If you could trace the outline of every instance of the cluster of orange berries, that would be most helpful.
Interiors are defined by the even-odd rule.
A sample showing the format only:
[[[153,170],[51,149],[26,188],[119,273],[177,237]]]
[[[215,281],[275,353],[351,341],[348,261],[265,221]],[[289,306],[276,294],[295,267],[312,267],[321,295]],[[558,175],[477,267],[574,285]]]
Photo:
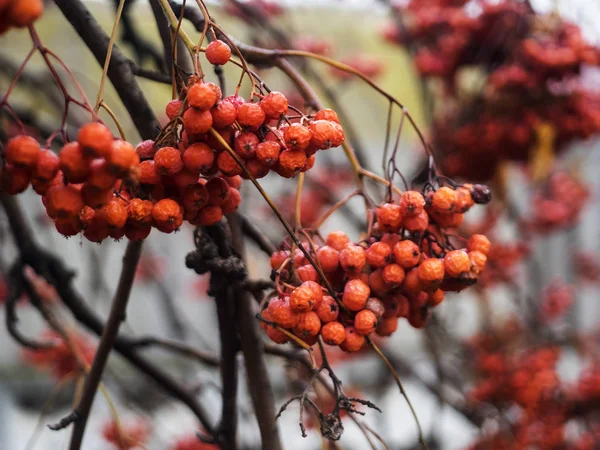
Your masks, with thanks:
[[[22,28],[31,25],[43,14],[44,8],[44,4],[43,0],[0,0],[0,35],[12,27]]]
[[[142,420],[130,423],[123,423],[117,424],[115,420],[111,420],[102,426],[102,434],[105,440],[111,444],[116,450],[132,450],[142,448],[144,448],[149,438],[151,430],[146,422]]]
[[[366,336],[374,332],[381,336],[389,336],[397,329],[399,318],[405,317],[413,327],[423,328],[430,309],[443,302],[446,291],[459,291],[475,283],[485,266],[490,246],[489,240],[484,235],[473,235],[466,242],[466,248],[456,249],[436,234],[435,230],[458,226],[464,213],[474,205],[476,199],[480,203],[489,200],[480,196],[485,187],[464,185],[456,188],[443,187],[425,192],[405,191],[397,203],[385,203],[374,210],[377,221],[369,238],[355,243],[342,231],[329,232],[322,246],[310,241],[303,244],[327,279],[327,285],[320,277],[316,269],[302,251],[284,243],[282,249],[272,254],[271,263],[279,295],[271,300],[262,313],[265,331],[274,342],[284,343],[289,337],[277,327],[284,328],[309,344],[314,344],[320,335],[327,344],[340,346],[344,351],[358,351],[363,346]],[[274,328],[269,322],[279,325]]]
[[[67,344],[59,334],[52,330],[48,330],[41,334],[41,342],[52,342],[56,345],[48,349],[23,349],[23,359],[28,364],[41,369],[50,371],[55,378],[60,381],[66,378],[76,378],[81,372],[81,367],[78,360],[78,356],[82,358],[82,362],[88,365],[92,363],[95,353],[95,347],[85,336],[78,334],[71,335],[71,345]],[[77,349],[78,355],[74,354],[73,349]]]
[[[489,436],[482,437],[470,450],[496,449],[512,449],[525,450],[533,448],[550,450],[560,448],[583,450],[594,450],[598,441],[589,438],[594,436],[594,429],[574,433],[568,427],[582,417],[580,409],[586,405],[596,405],[600,398],[600,371],[597,364],[593,364],[581,373],[576,382],[567,385],[560,377],[556,366],[562,353],[560,348],[546,345],[522,350],[523,325],[512,321],[491,333],[483,333],[475,336],[468,347],[473,356],[474,368],[477,379],[476,384],[469,394],[470,401],[490,403],[502,411],[512,410],[510,434],[500,430]]]
[[[584,66],[600,66],[600,49],[586,42],[580,28],[554,15],[540,15],[520,0],[503,0],[496,2],[483,2],[474,14],[468,1],[413,0],[396,6],[404,26],[399,28],[397,20],[384,32],[385,39],[414,48],[414,63],[423,78],[435,77],[446,84],[444,104],[452,104],[450,108],[440,108],[435,121],[433,134],[436,147],[443,151],[445,157],[440,160],[446,175],[462,177],[471,180],[489,180],[502,160],[527,161],[536,140],[536,128],[543,123],[550,124],[555,132],[554,150],[563,150],[572,140],[585,139],[600,131],[600,96],[578,79]],[[459,71],[476,66],[488,77],[478,99],[465,101],[455,94],[463,91]],[[486,44],[485,56],[480,52],[482,41]]]
[[[539,232],[547,232],[572,226],[578,221],[580,215],[590,196],[587,186],[570,174],[565,172],[555,172],[548,179],[541,188],[532,198],[533,205],[532,218],[527,224],[533,231]]]
[[[184,219],[196,224],[213,223],[219,220],[224,212],[232,212],[238,207],[241,198],[238,189],[241,183],[241,178],[215,177],[208,181],[199,179],[197,171],[182,172],[183,164],[180,150],[163,148],[156,151],[154,141],[144,141],[135,148],[126,141],[114,138],[110,130],[102,124],[94,122],[84,125],[80,130],[77,141],[64,144],[58,155],[48,149],[41,149],[37,140],[20,134],[7,143],[4,154],[5,165],[1,172],[3,190],[11,194],[22,192],[30,183],[42,199],[48,216],[52,218],[58,232],[65,236],[73,236],[81,232],[88,240],[98,243],[108,237],[119,239],[125,236],[131,240],[144,240],[154,227],[165,233],[173,232],[181,226]],[[161,162],[171,169],[178,160],[181,166],[179,172],[160,171]]]
[[[218,171],[226,176],[240,175],[244,178],[249,177],[232,155],[227,151],[227,147],[233,150],[245,164],[250,174],[255,178],[262,178],[272,170],[283,177],[290,178],[313,167],[316,152],[339,146],[344,142],[345,136],[336,113],[330,109],[321,110],[310,116],[303,116],[300,122],[289,120],[284,116],[288,111],[288,101],[283,93],[272,91],[257,102],[247,102],[242,97],[234,95],[221,99],[221,89],[213,83],[197,81],[190,84],[184,99],[171,101],[167,106],[166,115],[173,121],[181,120],[184,130],[178,145],[190,161],[209,173]],[[207,57],[214,62],[217,58],[207,48]],[[210,45],[227,46],[214,40]],[[211,129],[216,130],[216,134],[210,134]]]

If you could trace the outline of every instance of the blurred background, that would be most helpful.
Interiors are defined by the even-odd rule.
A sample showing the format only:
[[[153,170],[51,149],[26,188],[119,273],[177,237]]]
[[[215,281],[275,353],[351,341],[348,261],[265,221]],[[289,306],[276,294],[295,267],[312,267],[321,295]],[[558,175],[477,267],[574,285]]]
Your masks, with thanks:
[[[515,284],[525,296],[541,303],[546,293],[562,292],[573,305],[564,323],[540,325],[563,337],[567,328],[596,346],[600,316],[599,285],[592,274],[600,254],[598,237],[600,150],[593,126],[590,133],[561,135],[561,150],[548,155],[538,146],[523,158],[502,157],[490,162],[485,147],[489,130],[474,138],[484,153],[467,155],[470,165],[457,167],[451,155],[441,154],[450,176],[470,181],[470,173],[488,170],[490,175],[474,181],[490,183],[503,202],[473,209],[463,226],[484,230],[498,247],[497,267],[482,288],[449,295],[433,314],[446,334],[431,335],[402,321],[397,332],[381,344],[398,370],[432,449],[467,449],[495,426],[478,426],[443,401],[430,387],[441,382],[436,351],[459,379],[465,358],[474,357],[458,344],[510,320],[522,310],[515,300]],[[324,54],[357,67],[403,103],[423,132],[443,149],[462,145],[451,140],[441,124],[449,125],[473,90],[483,91],[481,72],[461,75],[460,93],[414,62],[417,49],[393,34],[399,16],[417,12],[418,2],[354,1],[302,1],[265,2],[278,11],[267,14],[269,21],[291,38],[294,47]],[[145,245],[123,331],[137,336],[153,335],[185,341],[210,354],[219,354],[219,342],[214,302],[206,293],[209,279],[184,268],[185,256],[193,246],[193,227],[187,223],[175,234],[152,233]],[[45,427],[68,413],[77,383],[62,383],[28,362],[4,328],[0,328],[0,450],[66,448],[69,432],[52,432]],[[76,272],[74,284],[97,313],[106,317],[116,284],[126,243],[107,240],[100,246],[78,236],[66,240],[55,231],[38,196],[31,189],[18,196],[37,238],[46,248],[61,255]],[[190,413],[140,376],[119,357],[112,356],[104,381],[124,423],[141,421],[151,429],[145,449],[171,449],[174,441],[193,433],[198,426]],[[391,449],[416,448],[416,427],[404,399],[376,356],[365,351],[353,357],[332,349],[336,372],[349,390],[376,403],[384,413],[368,410],[361,419],[382,436]],[[389,103],[361,81],[332,72],[326,65],[310,62],[310,81],[329,107],[332,98],[342,106],[353,147],[359,146],[365,166],[380,174]],[[67,64],[92,101],[95,97],[101,68],[51,1],[36,26],[42,41]],[[319,154],[303,197],[303,223],[308,227],[334,203],[352,191],[352,176],[341,149]],[[61,100],[40,57],[28,64],[22,87],[10,99],[16,111],[31,114],[32,123],[54,129],[59,121],[56,105]],[[215,369],[161,350],[149,349],[144,351],[196,391],[211,411],[220,409],[220,377]],[[538,14],[558,14],[580,26],[585,39],[594,46],[600,38],[600,3],[584,0],[537,0],[530,3]],[[571,176],[586,189],[585,204],[554,221],[537,211],[557,211],[557,204],[541,202],[555,173]],[[207,2],[218,23],[234,38],[257,45],[276,46],[268,31],[219,2]],[[27,31],[13,30],[0,37],[0,93],[5,91],[31,44]],[[241,211],[276,243],[286,234],[253,187],[244,183]],[[294,403],[278,420],[285,449],[322,449],[319,432],[313,427],[303,439],[298,428],[298,406]],[[414,131],[407,126],[402,131],[397,159],[398,167],[410,181],[422,170],[426,157]],[[130,7],[127,21],[151,48],[163,52],[149,3],[139,0]],[[107,442],[102,431],[112,415],[104,396],[97,395],[83,448],[91,450],[118,448]],[[268,359],[278,407],[291,396],[300,372],[274,356]],[[259,435],[244,381],[240,383],[240,448],[259,448]],[[590,362],[575,345],[566,344],[556,367],[563,383],[575,381]],[[272,176],[261,183],[288,217],[293,213],[295,182]],[[4,215],[0,216],[0,302],[6,295],[6,271],[17,255]],[[170,86],[138,78],[161,123],[167,123],[163,108],[171,98]],[[120,119],[129,142],[137,143],[140,138],[111,84],[106,85],[105,100]],[[285,92],[292,104],[303,104],[286,78],[274,69],[257,69],[270,88]],[[19,327],[35,337],[46,328],[37,311],[24,303],[18,307]],[[109,35],[115,16],[115,4],[109,0],[84,2]],[[247,257],[252,278],[268,278],[270,261],[252,244],[248,244]],[[585,95],[599,96],[600,73],[593,63],[576,73]],[[340,448],[365,449],[369,445],[357,424],[346,420]],[[346,215],[336,214],[323,225],[324,233],[341,228],[356,240],[361,232]],[[142,55],[121,39],[117,44],[134,62],[155,70],[151,55]],[[461,404],[477,378],[469,373],[467,386],[449,388],[448,395]],[[232,94],[239,72],[226,67],[226,95]],[[74,109],[68,121],[73,130],[89,118]],[[361,214],[361,201],[349,202],[350,214]],[[466,6],[476,16],[479,1]],[[492,53],[483,40],[478,51]],[[218,77],[208,72],[207,78],[215,83]],[[92,343],[97,339],[81,330]],[[198,34],[186,24],[185,28],[194,36]],[[510,34],[499,38],[506,43]]]

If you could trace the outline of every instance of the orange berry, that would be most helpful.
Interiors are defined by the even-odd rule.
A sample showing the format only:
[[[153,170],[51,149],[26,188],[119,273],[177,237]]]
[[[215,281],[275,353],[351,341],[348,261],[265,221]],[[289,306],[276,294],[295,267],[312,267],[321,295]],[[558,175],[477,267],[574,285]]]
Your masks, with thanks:
[[[405,276],[405,272],[401,266],[397,264],[388,264],[383,268],[382,275],[384,281],[388,284],[393,286],[401,284],[403,281]]]
[[[332,346],[339,345],[345,340],[346,336],[346,331],[343,325],[340,322],[334,321],[324,324],[321,330],[321,335],[325,343]]]
[[[257,160],[270,167],[278,161],[281,150],[281,147],[278,142],[272,141],[266,141],[259,143],[256,147],[256,156]]]
[[[346,330],[345,340],[343,342],[340,346],[341,349],[347,352],[355,352],[360,350],[364,344],[365,340],[365,337],[357,332],[353,327],[347,327]]]
[[[214,65],[222,65],[226,64],[229,60],[231,56],[231,49],[228,44],[220,40],[214,40],[206,47],[205,54],[206,57],[209,62]]]
[[[113,141],[110,151],[106,159],[114,173],[118,175],[125,175],[140,164],[140,159],[134,147],[129,142],[118,139]]]
[[[127,206],[127,215],[129,223],[136,226],[144,226],[152,224],[152,215],[153,203],[148,200],[144,200],[137,198],[133,198],[135,199],[130,200]]]
[[[256,103],[251,103],[247,102],[239,106],[237,110],[237,119],[240,125],[253,129],[257,129],[265,122],[266,116],[265,112],[262,108],[260,104]]]
[[[185,130],[192,135],[200,135],[208,132],[212,126],[213,122],[211,111],[205,110],[201,110],[194,108],[188,108],[183,115],[183,122]]]
[[[231,126],[235,122],[237,115],[237,110],[233,103],[226,100],[218,102],[210,111],[212,116],[213,123],[213,127],[218,129],[225,128]]]
[[[368,284],[370,288],[375,294],[379,295],[383,295],[389,291],[393,287],[386,283],[383,277],[383,269],[378,269],[368,274]]]
[[[217,92],[212,85],[213,83],[198,82],[189,87],[187,97],[188,104],[192,107],[202,110],[209,110],[216,104],[218,95]]]
[[[90,241],[96,243],[100,243],[109,236],[109,229],[107,224],[100,214],[94,213],[89,219],[83,228],[83,233],[84,237]]]
[[[169,119],[172,120],[178,116],[181,109],[183,105],[183,101],[176,99],[169,102],[168,101],[165,111],[166,114]]]
[[[229,194],[225,202],[220,205],[223,214],[229,214],[235,212],[239,207],[241,203],[241,195],[238,189],[230,187],[229,190]]]
[[[463,213],[467,212],[470,208],[474,206],[475,203],[471,195],[470,187],[465,186],[461,186],[456,190],[457,196],[457,212]]]
[[[390,336],[397,330],[398,326],[398,321],[399,323],[398,317],[394,316],[389,317],[385,317],[380,320],[378,325],[375,331],[380,336]]]
[[[332,139],[331,143],[331,147],[337,147],[343,144],[345,140],[345,134],[342,127],[337,123],[333,123],[335,133]]]
[[[323,120],[332,121],[339,124],[340,122],[336,112],[330,109],[322,109],[317,112],[314,117],[315,120]]]
[[[430,211],[430,218],[441,228],[455,228],[461,225],[465,216],[461,213],[441,214],[435,211]]]
[[[112,188],[117,180],[117,176],[111,171],[109,165],[105,159],[93,159],[90,164],[90,172],[87,179],[88,184],[99,189],[107,189]]]
[[[78,217],[74,216],[73,217],[61,218],[57,218],[54,223],[56,229],[59,233],[65,237],[75,236],[82,230],[81,223]]]
[[[402,241],[398,242],[394,245],[393,250],[394,258],[397,264],[398,264],[404,269],[409,269],[417,265],[421,257],[421,253],[418,246],[413,241],[407,240]]]
[[[285,343],[290,339],[282,331],[276,328],[261,321],[260,324],[263,329],[266,333],[269,338],[274,342],[281,344]],[[273,320],[267,308],[261,312],[262,319],[273,322]]]
[[[306,162],[307,158],[305,153],[301,151],[291,150],[284,150],[279,157],[279,164],[283,169],[291,171],[295,173],[301,170],[304,166]]]
[[[311,132],[309,128],[299,123],[294,123],[284,129],[283,138],[286,145],[290,150],[302,151],[306,149],[310,143],[311,139]]]
[[[469,252],[478,251],[482,253],[487,256],[489,253],[491,246],[489,239],[485,236],[480,234],[475,234],[468,239],[466,247]]]
[[[242,182],[242,178],[239,176],[234,176],[230,177],[225,177],[225,179],[231,187],[232,187],[238,190],[241,188]]]
[[[37,140],[29,136],[23,135],[18,135],[8,141],[4,150],[4,155],[6,162],[17,167],[30,168],[34,167],[41,153],[39,144]]]
[[[385,203],[376,209],[375,212],[377,219],[378,224],[383,231],[390,232],[398,232],[402,224],[402,219],[401,210],[400,206],[395,204],[389,203]]]
[[[246,159],[253,158],[255,155],[257,147],[260,141],[258,137],[255,133],[249,132],[242,132],[235,137],[234,142],[234,151],[242,157]]]
[[[302,339],[310,338],[318,335],[318,334],[321,329],[321,322],[317,314],[312,311],[299,314],[299,320],[297,324],[293,329],[295,334]]]
[[[423,328],[429,315],[429,310],[427,307],[419,308],[411,308],[409,314],[407,318],[411,326],[418,329]]]
[[[179,172],[183,169],[184,165],[181,153],[179,150],[173,147],[161,147],[156,153],[154,159],[154,165],[159,175],[173,175]]]
[[[469,257],[466,251],[462,250],[452,250],[447,253],[444,258],[444,265],[445,273],[450,277],[455,278],[469,271],[471,266],[471,262]]]
[[[187,187],[183,192],[182,197],[183,204],[186,210],[191,211],[197,211],[199,210],[208,204],[209,197],[209,193],[205,185],[197,183]]]
[[[287,329],[291,329],[297,325],[300,319],[300,315],[292,310],[288,299],[276,298],[270,301],[267,309],[271,317],[273,322],[282,327]]]
[[[261,100],[261,105],[266,115],[267,119],[274,119],[279,118],[283,114],[285,114],[288,108],[288,100],[283,93],[275,91],[271,91],[266,97]]]
[[[455,190],[444,186],[437,190],[434,194],[432,198],[432,206],[435,211],[442,214],[448,214],[453,212],[457,209],[458,197]]]
[[[86,180],[90,170],[90,159],[86,157],[80,145],[76,142],[71,142],[63,146],[59,154],[60,164],[60,168],[68,181],[74,183],[79,183]],[[111,136],[111,144],[112,142],[112,134]]]
[[[327,235],[326,240],[327,245],[333,248],[338,251],[342,250],[350,243],[350,239],[346,233],[342,231],[332,231]]]
[[[196,143],[189,146],[183,153],[183,162],[185,167],[191,172],[197,174],[206,171],[212,167],[215,157],[212,149],[204,143]]]
[[[302,168],[301,167],[300,172],[306,172],[311,169],[314,165],[316,161],[316,159],[315,155],[311,155],[306,158],[306,161]]]
[[[433,286],[437,286],[444,278],[444,264],[443,260],[436,258],[429,258],[424,261],[419,265],[418,270],[418,276],[424,288],[429,288]]]
[[[183,213],[180,205],[172,199],[163,199],[154,204],[152,211],[152,217],[155,227],[160,231],[166,233],[170,233],[178,229],[182,225],[183,219]]]
[[[348,281],[345,286],[342,301],[348,310],[353,311],[358,311],[364,308],[370,295],[370,289],[368,285],[362,281],[357,279]]]
[[[337,319],[339,314],[339,307],[337,303],[333,297],[324,294],[322,301],[316,306],[314,310],[317,314],[319,318],[323,323],[327,323],[333,321]]]
[[[91,208],[98,209],[109,203],[112,199],[114,195],[114,191],[112,187],[107,189],[99,189],[89,184],[85,183],[82,188],[81,192],[84,203]]]
[[[479,275],[485,267],[487,260],[487,256],[479,251],[469,251],[468,255],[471,262],[471,267],[470,271],[475,275]]]
[[[56,216],[63,218],[77,216],[81,210],[85,206],[82,196],[81,190],[71,185],[65,186],[55,186],[48,190],[46,195],[48,200],[49,206]]]
[[[425,231],[429,224],[429,216],[425,210],[422,210],[418,215],[414,216],[409,216],[404,218],[402,226],[408,231],[412,233],[416,233]]]
[[[356,245],[349,245],[339,252],[339,258],[340,264],[345,271],[352,272],[360,272],[364,267],[366,263],[366,253],[364,249],[360,246]]]
[[[412,216],[416,216],[420,214],[424,209],[425,204],[425,200],[423,196],[420,192],[414,191],[407,191],[402,194],[399,205],[400,203],[401,212],[404,217]]]
[[[317,260],[323,271],[327,273],[335,272],[339,267],[340,255],[338,251],[333,248],[329,246],[323,246],[317,250]]]
[[[410,304],[407,296],[395,294],[385,297],[385,310],[383,316],[384,318],[391,317],[406,317],[409,312]]]
[[[120,200],[115,198],[106,205],[102,207],[99,211],[99,213],[106,223],[109,229],[122,228],[125,224],[127,220],[128,215],[126,206]]]
[[[109,128],[102,124],[97,122],[92,122],[81,127],[78,134],[78,142],[85,155],[99,157],[106,157],[110,154],[112,145],[114,138],[112,133]]]
[[[139,181],[141,184],[156,185],[161,183],[161,178],[159,173],[156,167],[154,160],[145,160],[140,163],[139,168]]]
[[[8,19],[15,27],[26,27],[30,25],[41,16],[44,10],[44,4],[42,0],[18,0],[16,1],[12,1],[8,7]]]
[[[200,210],[197,216],[197,223],[194,224],[208,226],[213,225],[217,223],[222,219],[223,215],[223,209],[219,206],[214,205],[210,205],[205,207]]]
[[[32,177],[42,181],[51,181],[56,175],[60,167],[60,160],[57,154],[47,149],[45,149],[40,151],[35,164],[33,168]]]
[[[125,236],[131,241],[138,241],[146,239],[149,235],[152,229],[151,225],[145,225],[140,227],[132,226],[125,226]]]
[[[290,305],[292,309],[296,312],[306,312],[312,310],[316,303],[316,299],[312,288],[305,283],[295,289],[290,295]],[[322,292],[320,292],[321,298],[322,300]]]
[[[290,255],[289,251],[281,250],[273,253],[270,258],[270,264],[272,269],[275,270],[279,270],[286,260]]]
[[[322,120],[314,120],[309,126],[311,136],[310,145],[320,150],[323,150],[331,148],[336,136],[336,129],[333,122]]]
[[[45,195],[52,186],[64,184],[64,178],[62,173],[63,172],[59,170],[54,177],[50,180],[42,180],[38,178],[31,178],[31,184],[35,192],[41,195]],[[23,172],[29,177],[28,171],[22,169]]]
[[[385,266],[388,263],[392,253],[392,248],[387,243],[383,242],[376,242],[370,245],[366,251],[366,261],[371,267],[378,268]]]
[[[209,180],[205,185],[209,195],[209,199],[208,203],[211,205],[220,205],[224,203],[227,199],[229,195],[229,185],[224,179],[220,177],[216,177]]]
[[[320,279],[316,270],[311,264],[306,264],[296,268],[296,273],[301,281],[312,281],[316,282]]]
[[[31,179],[30,173],[27,169],[13,166],[13,165],[6,164],[4,168],[0,167],[0,192],[4,192],[10,195],[15,195],[26,190],[30,183]]]
[[[217,158],[217,166],[222,173],[230,177],[237,176],[243,172],[242,168],[236,161],[227,151],[222,151]]]
[[[445,292],[440,289],[437,289],[437,290],[429,294],[428,299],[428,305],[432,307],[434,307],[440,304],[444,300],[445,296]]]
[[[406,272],[404,281],[402,287],[404,292],[408,295],[415,295],[419,293],[422,289],[423,284],[418,274],[418,269],[416,267]]]
[[[375,328],[377,324],[377,317],[371,310],[363,309],[356,314],[354,321],[354,328],[358,334],[367,335],[371,333]]]

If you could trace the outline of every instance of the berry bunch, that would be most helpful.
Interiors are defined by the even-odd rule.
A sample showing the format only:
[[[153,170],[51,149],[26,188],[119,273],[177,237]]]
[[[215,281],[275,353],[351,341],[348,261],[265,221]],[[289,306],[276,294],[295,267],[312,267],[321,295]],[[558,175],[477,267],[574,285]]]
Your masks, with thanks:
[[[532,200],[533,204],[532,213],[533,216],[527,225],[533,230],[539,233],[551,231],[572,226],[577,222],[582,211],[589,197],[589,192],[587,187],[579,180],[566,172],[555,172],[548,179],[537,193],[535,193]]]
[[[404,192],[398,202],[382,204],[373,211],[377,220],[369,237],[355,243],[342,231],[331,232],[319,245],[312,240],[303,244],[326,277],[328,284],[320,278],[318,272],[301,250],[285,242],[271,257],[278,294],[262,312],[266,333],[274,342],[285,343],[289,338],[280,328],[285,329],[312,345],[320,335],[327,344],[340,346],[344,351],[359,351],[365,341],[365,337],[374,332],[381,336],[389,336],[397,329],[399,318],[405,317],[413,327],[420,328],[424,325],[430,310],[442,302],[446,291],[459,291],[475,283],[485,266],[490,243],[484,235],[473,235],[466,242],[465,248],[456,248],[443,230],[460,225],[463,215],[476,203],[488,202],[485,187],[465,185],[454,188],[444,186],[434,190]]]
[[[414,53],[414,62],[422,77],[439,79],[446,85],[444,98],[435,112],[433,139],[444,154],[443,165],[445,173],[450,176],[459,176],[472,180],[486,180],[492,178],[500,161],[528,161],[537,141],[536,130],[542,124],[549,124],[556,133],[552,151],[561,150],[574,140],[586,138],[600,131],[600,103],[598,95],[576,80],[585,65],[600,65],[600,51],[584,40],[580,28],[553,15],[538,15],[522,1],[504,0],[497,2],[482,2],[475,15],[466,1],[428,1],[414,0],[398,6],[398,19],[384,30],[384,37],[393,42],[410,47]],[[462,85],[461,69],[477,67],[484,78],[484,89],[466,96],[458,94],[470,87]],[[485,52],[481,51],[481,42],[485,42]],[[404,25],[398,28],[399,19]]]
[[[102,434],[105,440],[111,444],[114,449],[119,450],[132,450],[142,448],[144,448],[147,443],[150,434],[150,430],[148,424],[141,420],[131,423],[121,423],[117,425],[116,421],[112,420],[104,425],[102,429]]]
[[[167,106],[167,115],[171,120],[161,141],[172,140],[171,145],[178,148],[183,154],[183,163],[208,174],[217,172],[230,177],[240,175],[244,178],[249,177],[226,149],[228,145],[243,160],[253,178],[262,178],[272,170],[283,177],[289,178],[308,170],[315,164],[315,152],[336,147],[344,142],[345,136],[336,113],[330,109],[321,110],[310,116],[303,115],[299,121],[285,117],[289,107],[288,101],[283,93],[272,91],[256,102],[248,101],[237,95],[221,98],[221,91],[216,84],[193,80],[180,100],[171,101]],[[214,61],[224,61],[219,52],[227,46],[220,41],[214,41],[207,47],[207,59]],[[175,133],[178,122],[183,125],[180,139]],[[164,169],[173,172],[178,167],[170,167]],[[209,51],[214,44],[216,52]],[[215,130],[214,134],[209,133],[211,129]]]
[[[49,370],[58,381],[63,380],[66,378],[76,378],[80,373],[81,368],[75,354],[73,353],[72,348],[76,349],[85,364],[91,365],[95,354],[95,348],[87,338],[82,335],[73,335],[71,345],[68,345],[58,333],[49,330],[42,333],[42,341],[54,341],[55,345],[51,348],[47,349],[23,349],[23,358],[26,363],[35,367]]]
[[[561,380],[557,366],[562,348],[538,342],[536,346],[523,348],[521,340],[525,338],[525,327],[517,321],[511,321],[491,332],[481,333],[472,338],[467,348],[473,356],[473,366],[476,383],[467,396],[472,403],[484,402],[492,404],[500,411],[515,411],[510,420],[511,433],[500,430],[479,439],[469,450],[498,449],[548,449],[567,448],[593,450],[594,446],[589,444],[589,438],[594,436],[594,429],[573,433],[566,424],[577,422],[585,409],[600,400],[600,372],[597,364],[592,364],[573,384]],[[579,350],[583,356],[587,353],[582,346]]]
[[[193,78],[180,99],[169,102],[165,110],[170,120],[156,140],[145,140],[135,148],[127,142],[114,138],[109,129],[100,123],[90,123],[81,128],[77,141],[66,144],[58,155],[47,149],[42,150],[36,140],[22,134],[8,141],[4,154],[5,164],[1,171],[1,189],[11,194],[22,192],[31,183],[36,192],[41,195],[48,214],[61,234],[72,237],[83,230],[83,235],[92,242],[100,242],[109,236],[116,240],[125,236],[131,240],[144,240],[155,226],[160,232],[170,233],[178,229],[185,220],[194,225],[212,225],[239,207],[241,178],[249,177],[227,148],[235,152],[254,178],[264,177],[272,170],[287,179],[314,166],[316,152],[341,145],[344,140],[344,133],[335,112],[326,108],[295,122],[287,119],[288,101],[283,94],[273,91],[256,102],[248,102],[236,95],[221,100],[221,89],[214,84]],[[226,64],[232,51],[224,42],[215,40],[206,49],[207,58],[214,64]]]
[[[43,0],[3,0],[0,4],[0,35],[2,34],[12,27],[23,28],[33,24],[43,13],[44,9],[44,4]]]

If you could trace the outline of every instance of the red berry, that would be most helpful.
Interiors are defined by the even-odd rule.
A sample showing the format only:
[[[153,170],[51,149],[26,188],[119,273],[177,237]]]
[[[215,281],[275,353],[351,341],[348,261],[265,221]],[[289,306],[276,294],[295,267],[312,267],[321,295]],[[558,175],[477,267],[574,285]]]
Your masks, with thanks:
[[[213,40],[206,48],[205,55],[207,59],[211,64],[218,65],[222,65],[226,64],[229,60],[231,56],[231,50],[229,46],[224,42],[220,40]]]

